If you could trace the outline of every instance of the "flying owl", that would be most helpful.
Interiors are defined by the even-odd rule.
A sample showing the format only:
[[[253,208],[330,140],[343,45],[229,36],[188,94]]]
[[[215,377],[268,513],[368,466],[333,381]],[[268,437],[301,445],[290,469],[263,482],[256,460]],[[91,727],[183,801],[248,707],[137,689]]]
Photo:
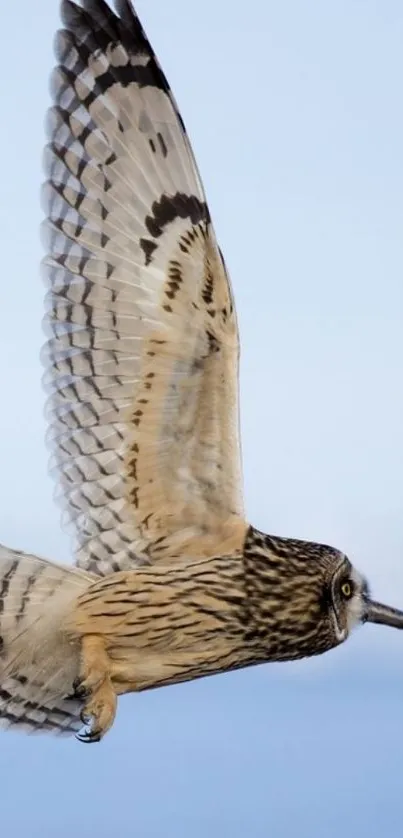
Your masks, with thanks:
[[[75,567],[0,547],[0,722],[32,731],[76,732],[83,741],[98,742],[113,724],[119,694],[180,682],[271,660],[289,660],[324,652],[345,640],[353,626],[368,620],[403,628],[403,613],[370,600],[367,583],[342,552],[324,545],[266,535],[249,526],[244,513],[238,417],[238,329],[231,286],[214,231],[203,187],[180,113],[168,83],[129,0],[116,0],[116,14],[103,0],[61,1],[62,28],[56,36],[56,65],[51,82],[53,105],[48,113],[43,200],[46,209],[44,275],[47,282],[44,359],[49,444],[64,511],[75,533]]]

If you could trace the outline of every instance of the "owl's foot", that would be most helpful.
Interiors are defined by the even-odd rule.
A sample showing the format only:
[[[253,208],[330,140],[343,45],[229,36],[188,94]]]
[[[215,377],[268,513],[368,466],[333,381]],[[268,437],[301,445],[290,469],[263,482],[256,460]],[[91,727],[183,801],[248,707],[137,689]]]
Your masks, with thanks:
[[[110,678],[110,661],[105,649],[102,637],[93,635],[85,635],[82,640],[80,676],[75,681],[73,686],[77,697],[83,699],[87,699],[81,715],[81,719],[88,729],[76,737],[80,740],[87,743],[98,742],[112,726],[116,713],[117,697]]]
[[[108,677],[91,695],[81,714],[81,719],[87,728],[83,733],[76,735],[80,741],[88,743],[97,742],[102,738],[111,727],[115,719],[117,703],[117,696]]]

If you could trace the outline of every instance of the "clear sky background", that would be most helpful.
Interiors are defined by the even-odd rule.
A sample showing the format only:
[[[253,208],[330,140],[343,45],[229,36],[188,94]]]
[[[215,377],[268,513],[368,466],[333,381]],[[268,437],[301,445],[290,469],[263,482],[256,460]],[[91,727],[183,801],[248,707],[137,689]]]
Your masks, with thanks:
[[[203,0],[139,0],[137,7],[174,90],[194,145],[218,235],[234,284],[242,338],[241,397],[245,486],[248,517],[267,532],[325,541],[343,549],[369,577],[376,597],[403,606],[403,241],[402,90],[403,68],[403,7],[400,0],[264,0]],[[88,747],[73,741],[0,734],[0,803],[2,835],[6,838],[122,837],[231,838],[401,837],[403,786],[403,635],[386,628],[365,627],[341,648],[318,659],[292,664],[271,665],[123,699],[114,729],[100,746]],[[1,10],[0,82],[2,114],[0,138],[1,180],[0,382],[1,542],[61,560],[70,559],[69,538],[61,532],[48,471],[39,358],[43,291],[39,276],[41,151],[54,30],[59,26],[57,0],[8,0]]]

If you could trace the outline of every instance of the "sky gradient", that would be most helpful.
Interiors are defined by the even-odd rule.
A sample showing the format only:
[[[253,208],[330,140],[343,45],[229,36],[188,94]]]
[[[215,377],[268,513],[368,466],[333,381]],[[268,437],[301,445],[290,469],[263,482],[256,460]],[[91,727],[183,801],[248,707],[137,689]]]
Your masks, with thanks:
[[[246,504],[249,520],[264,531],[327,542],[345,551],[370,580],[375,597],[403,606],[403,328],[402,5],[398,0],[340,0],[336,3],[260,0],[191,4],[182,0],[139,0],[137,8],[173,88],[193,143],[220,243],[233,281],[241,333],[241,412]],[[193,838],[204,836],[299,838],[401,836],[403,720],[403,636],[390,630],[366,626],[341,648],[321,658],[296,664],[268,666],[122,699],[116,725],[100,747],[88,748],[76,742],[1,733],[0,768],[2,827],[7,838],[122,836]],[[62,532],[48,472],[39,354],[42,343],[43,288],[39,276],[41,155],[54,30],[58,27],[57,0],[20,0],[2,9],[1,91],[3,112],[0,151],[3,169],[0,220],[2,251],[0,377],[2,385],[0,452],[2,494],[0,542],[64,561],[71,558],[69,537]]]

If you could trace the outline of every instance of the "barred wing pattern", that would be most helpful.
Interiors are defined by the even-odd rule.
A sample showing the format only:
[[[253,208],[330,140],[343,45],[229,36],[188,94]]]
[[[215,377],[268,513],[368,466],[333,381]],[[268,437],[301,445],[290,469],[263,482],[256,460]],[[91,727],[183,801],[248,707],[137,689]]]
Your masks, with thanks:
[[[48,389],[49,442],[63,502],[77,536],[77,565],[103,575],[140,562],[174,557],[215,555],[233,549],[244,526],[238,419],[238,331],[229,280],[215,238],[204,193],[185,129],[169,87],[131,4],[126,0],[119,0],[115,15],[103,0],[83,0],[82,6],[62,0],[63,27],[55,41],[58,64],[52,78],[53,107],[49,114],[49,141],[45,156],[47,181],[44,187],[46,247],[44,270],[48,286],[45,323],[49,338],[44,348],[45,382]]]

